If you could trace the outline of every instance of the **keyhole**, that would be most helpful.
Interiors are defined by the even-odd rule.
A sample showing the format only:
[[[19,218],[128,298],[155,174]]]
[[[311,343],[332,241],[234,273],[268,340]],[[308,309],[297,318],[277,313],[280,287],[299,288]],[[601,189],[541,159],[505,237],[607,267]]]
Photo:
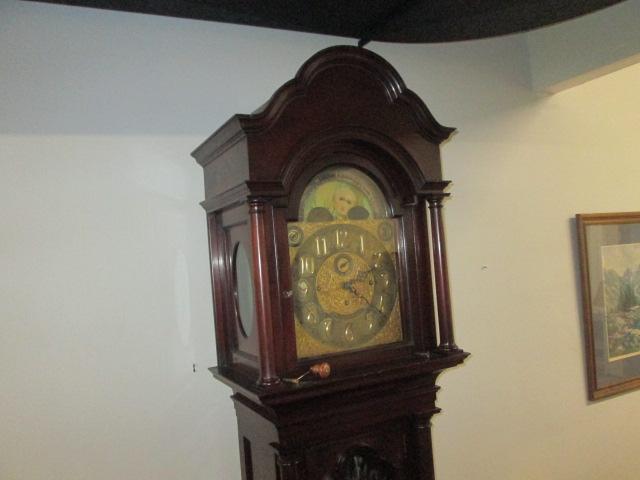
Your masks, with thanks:
[[[338,264],[338,267],[341,272],[345,272],[348,268],[348,260],[345,259],[341,259]]]

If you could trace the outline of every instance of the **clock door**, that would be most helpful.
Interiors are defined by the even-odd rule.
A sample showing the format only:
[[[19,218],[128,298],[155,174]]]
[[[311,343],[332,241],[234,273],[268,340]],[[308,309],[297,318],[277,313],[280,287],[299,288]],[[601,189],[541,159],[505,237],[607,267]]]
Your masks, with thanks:
[[[301,197],[297,222],[288,222],[288,243],[292,286],[297,358],[302,359],[336,353],[361,350],[402,341],[404,337],[399,287],[398,220],[392,217],[390,207],[381,190],[371,177],[360,169],[340,166],[328,168],[311,179]]]

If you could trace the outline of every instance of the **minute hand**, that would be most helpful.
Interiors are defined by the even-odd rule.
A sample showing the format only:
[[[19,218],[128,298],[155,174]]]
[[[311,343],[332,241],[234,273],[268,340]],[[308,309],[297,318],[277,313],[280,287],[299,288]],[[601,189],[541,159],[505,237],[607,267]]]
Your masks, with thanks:
[[[374,267],[370,268],[370,269],[362,271],[358,271],[355,276],[355,277],[344,283],[346,284],[350,284],[354,282],[360,282],[366,279],[368,275],[368,274],[372,273],[375,269]]]
[[[378,308],[372,304],[370,300],[360,293],[352,282],[354,281],[350,281],[344,283],[343,287],[351,292],[358,298],[365,301],[369,306],[378,312],[382,315],[384,315],[384,313]]]

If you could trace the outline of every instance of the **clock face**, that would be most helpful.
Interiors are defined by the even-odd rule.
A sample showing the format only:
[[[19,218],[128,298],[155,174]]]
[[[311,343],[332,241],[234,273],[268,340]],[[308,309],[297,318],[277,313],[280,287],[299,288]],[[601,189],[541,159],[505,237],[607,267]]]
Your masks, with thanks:
[[[398,285],[396,269],[397,245],[395,220],[387,217],[388,208],[380,190],[363,172],[349,168],[338,168],[324,172],[314,179],[305,192],[300,210],[308,221],[290,223],[288,229],[293,287],[297,350],[301,358],[349,350],[366,348],[402,340],[402,336],[398,297]]]

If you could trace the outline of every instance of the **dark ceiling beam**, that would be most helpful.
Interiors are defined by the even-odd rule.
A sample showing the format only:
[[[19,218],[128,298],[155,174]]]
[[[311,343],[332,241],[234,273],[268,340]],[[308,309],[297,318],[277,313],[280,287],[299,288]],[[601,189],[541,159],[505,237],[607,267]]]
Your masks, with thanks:
[[[362,33],[358,42],[358,46],[362,48],[372,40],[370,39],[377,37],[380,32],[384,31],[387,25],[399,18],[403,18],[410,6],[421,0],[403,0],[393,3],[390,2],[390,8],[372,22]]]
[[[411,3],[403,18],[397,17],[386,22],[384,30],[380,30],[375,40],[391,42],[422,43],[464,41],[528,31],[581,16],[623,2],[624,0],[484,0],[477,1],[456,0],[437,2],[423,0]]]
[[[530,30],[576,17],[619,3],[624,0],[27,0],[79,6],[222,22],[330,35],[358,39],[361,46],[371,41],[411,43],[432,43],[479,39]]]

